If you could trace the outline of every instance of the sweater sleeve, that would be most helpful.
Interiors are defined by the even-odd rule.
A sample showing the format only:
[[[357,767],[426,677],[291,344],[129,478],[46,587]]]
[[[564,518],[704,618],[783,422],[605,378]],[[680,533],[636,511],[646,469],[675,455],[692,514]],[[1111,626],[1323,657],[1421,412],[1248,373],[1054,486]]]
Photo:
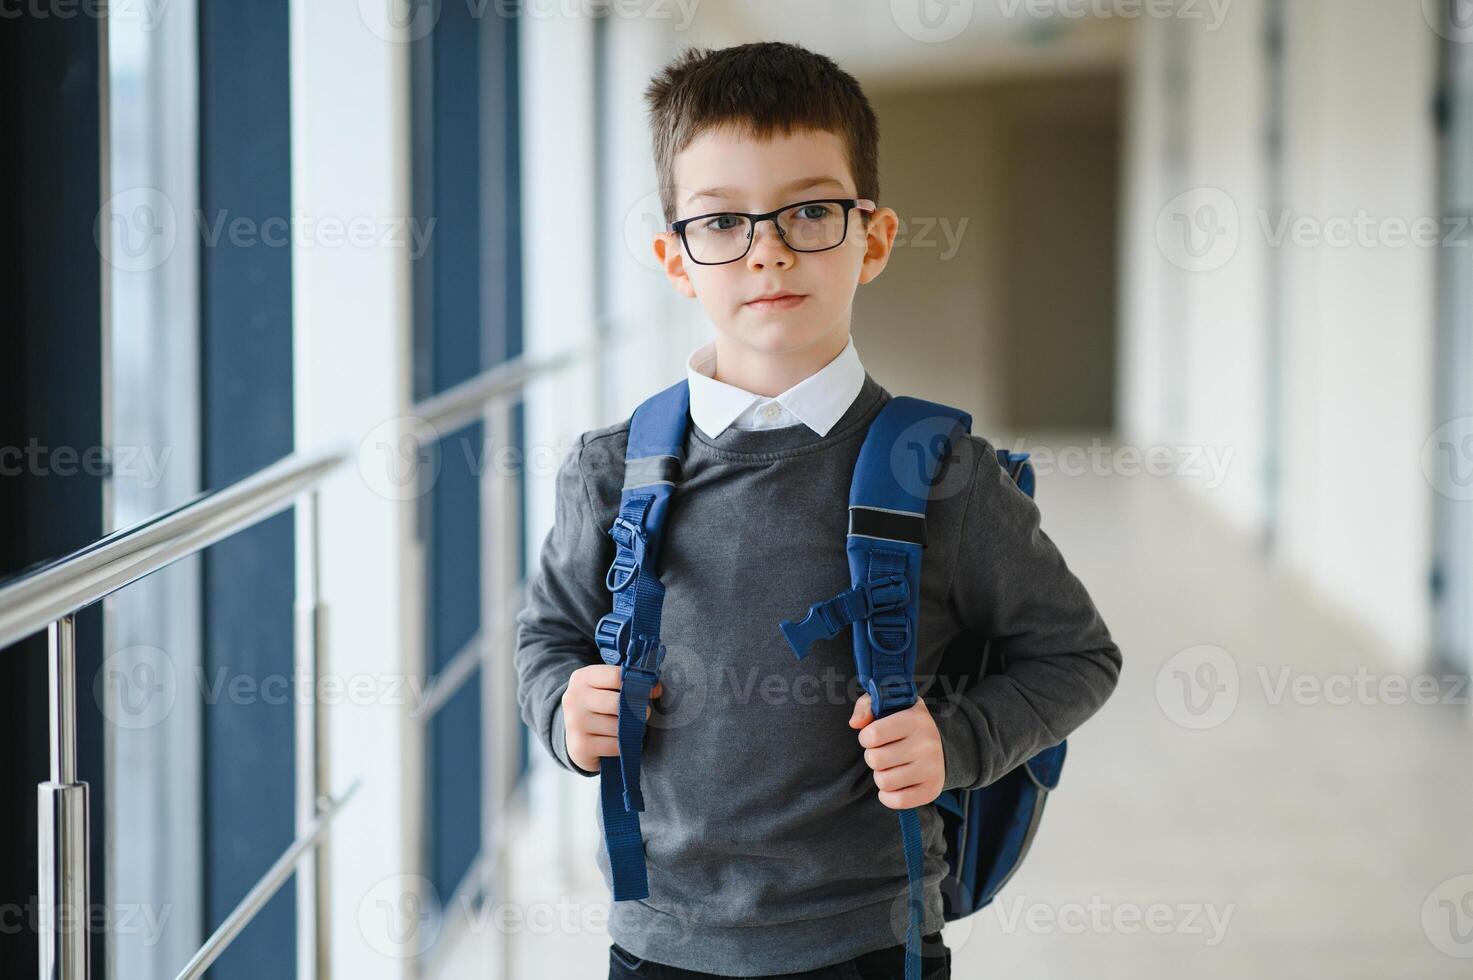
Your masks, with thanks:
[[[976,458],[947,600],[960,623],[979,636],[991,638],[991,656],[1003,658],[1004,670],[940,698],[933,713],[942,738],[945,767],[944,789],[975,789],[991,784],[1043,749],[1058,744],[1102,706],[1118,682],[1123,657],[1086,590],[1040,525],[1040,509],[998,462],[992,445],[973,435]]]
[[[517,695],[522,719],[561,767],[584,776],[598,775],[576,765],[568,756],[561,699],[573,671],[586,665],[602,663],[594,638],[597,621],[612,605],[605,584],[605,573],[614,556],[614,543],[598,524],[598,514],[582,470],[586,433],[560,465],[555,478],[554,522],[544,538],[536,570],[529,584],[526,600],[517,617],[517,636],[514,657],[518,686]]]

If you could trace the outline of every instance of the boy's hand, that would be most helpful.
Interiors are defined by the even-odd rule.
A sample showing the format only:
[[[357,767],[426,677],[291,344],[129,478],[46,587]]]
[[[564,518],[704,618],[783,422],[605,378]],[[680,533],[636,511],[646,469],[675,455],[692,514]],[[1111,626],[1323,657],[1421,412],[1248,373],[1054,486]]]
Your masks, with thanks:
[[[617,739],[619,702],[621,683],[619,666],[606,664],[593,664],[574,670],[561,700],[568,757],[586,772],[597,772],[600,768],[599,758],[607,756],[617,757],[619,753]],[[658,682],[651,691],[651,700],[662,694],[662,682]],[[646,706],[646,721],[650,716],[652,707]]]
[[[872,715],[870,695],[866,693],[859,697],[849,723],[851,727],[859,729],[859,743],[865,747],[864,758],[872,770],[881,804],[893,809],[907,809],[931,802],[940,795],[944,781],[944,757],[940,733],[924,700],[919,698],[909,707],[876,720]]]

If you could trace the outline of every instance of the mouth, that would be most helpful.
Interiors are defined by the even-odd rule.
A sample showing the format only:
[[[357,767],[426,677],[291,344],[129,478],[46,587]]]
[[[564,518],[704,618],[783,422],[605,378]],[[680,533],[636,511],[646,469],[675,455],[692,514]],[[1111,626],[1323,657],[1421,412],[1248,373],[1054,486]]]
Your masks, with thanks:
[[[806,295],[783,292],[755,299],[744,304],[746,308],[760,311],[783,310],[795,307],[806,299]]]

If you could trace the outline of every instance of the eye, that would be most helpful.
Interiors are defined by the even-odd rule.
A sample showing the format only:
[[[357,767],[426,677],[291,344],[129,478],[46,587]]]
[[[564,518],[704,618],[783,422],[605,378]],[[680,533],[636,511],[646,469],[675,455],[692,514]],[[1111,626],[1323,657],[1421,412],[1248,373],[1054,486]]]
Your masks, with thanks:
[[[735,230],[745,224],[745,220],[742,216],[735,214],[718,214],[705,219],[699,223],[699,230],[710,233],[728,232]]]
[[[819,203],[802,205],[796,209],[795,214],[800,220],[815,221],[822,220],[833,215],[837,212],[837,205]]]

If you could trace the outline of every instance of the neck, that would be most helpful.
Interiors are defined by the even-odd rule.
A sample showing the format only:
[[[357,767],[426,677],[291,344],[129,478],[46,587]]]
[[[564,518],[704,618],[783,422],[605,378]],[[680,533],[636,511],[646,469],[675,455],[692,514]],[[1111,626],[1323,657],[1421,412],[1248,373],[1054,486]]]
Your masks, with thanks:
[[[772,352],[757,350],[719,332],[715,338],[716,350],[715,379],[765,397],[775,397],[820,370],[844,350],[849,338],[847,329],[836,329],[827,333],[811,344],[798,350]]]

